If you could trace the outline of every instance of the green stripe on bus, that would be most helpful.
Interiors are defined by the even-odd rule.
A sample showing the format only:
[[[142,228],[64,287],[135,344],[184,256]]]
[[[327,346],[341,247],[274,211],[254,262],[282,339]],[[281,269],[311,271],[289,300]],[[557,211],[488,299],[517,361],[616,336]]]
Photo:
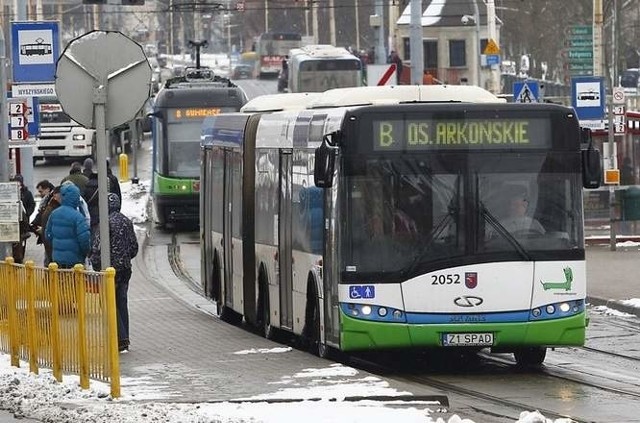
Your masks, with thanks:
[[[193,187],[193,182],[195,178],[172,178],[163,176],[155,172],[154,177],[154,190],[155,194],[188,195],[194,194]]]
[[[342,330],[340,348],[344,351],[367,350],[415,347],[442,347],[441,337],[443,333],[479,332],[489,332],[494,333],[494,347],[527,346],[584,346],[586,327],[586,312],[577,315],[566,318],[534,322],[475,324],[421,324],[410,325],[402,323],[388,323],[360,320],[341,313],[341,324]]]

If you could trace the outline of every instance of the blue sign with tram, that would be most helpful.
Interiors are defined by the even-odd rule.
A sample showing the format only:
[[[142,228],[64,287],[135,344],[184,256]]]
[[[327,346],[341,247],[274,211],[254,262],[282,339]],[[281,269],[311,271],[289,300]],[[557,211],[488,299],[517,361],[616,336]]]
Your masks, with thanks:
[[[37,22],[11,22],[13,83],[51,83],[55,81],[56,63],[60,53],[59,36],[59,22],[45,21]]]

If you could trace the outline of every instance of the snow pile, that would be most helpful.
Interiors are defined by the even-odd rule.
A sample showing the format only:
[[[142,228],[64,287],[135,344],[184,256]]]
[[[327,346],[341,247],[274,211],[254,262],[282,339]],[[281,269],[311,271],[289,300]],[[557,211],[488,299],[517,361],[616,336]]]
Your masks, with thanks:
[[[122,197],[121,212],[126,216],[130,218],[134,224],[146,223],[147,219],[147,203],[149,198],[150,184],[150,180],[141,180],[138,184],[134,184],[129,181],[120,183]]]

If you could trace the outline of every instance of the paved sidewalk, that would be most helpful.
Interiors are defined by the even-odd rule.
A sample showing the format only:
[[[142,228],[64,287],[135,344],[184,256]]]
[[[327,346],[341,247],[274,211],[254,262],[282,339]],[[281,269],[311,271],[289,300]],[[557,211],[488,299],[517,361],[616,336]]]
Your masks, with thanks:
[[[625,300],[640,298],[640,246],[632,244],[628,246],[618,246],[616,251],[611,251],[608,244],[592,245],[587,247],[586,251],[587,273],[587,289],[588,301],[595,305],[605,305],[621,311],[640,316],[640,308],[620,303]]]

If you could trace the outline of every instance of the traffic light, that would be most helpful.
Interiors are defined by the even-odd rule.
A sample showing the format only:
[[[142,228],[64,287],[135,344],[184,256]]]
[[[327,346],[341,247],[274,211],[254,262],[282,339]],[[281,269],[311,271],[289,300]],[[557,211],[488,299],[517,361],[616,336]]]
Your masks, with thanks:
[[[145,0],[121,0],[121,4],[124,6],[134,6],[143,5],[145,4]]]
[[[82,0],[82,4],[89,5],[103,5],[107,4],[107,0]]]

